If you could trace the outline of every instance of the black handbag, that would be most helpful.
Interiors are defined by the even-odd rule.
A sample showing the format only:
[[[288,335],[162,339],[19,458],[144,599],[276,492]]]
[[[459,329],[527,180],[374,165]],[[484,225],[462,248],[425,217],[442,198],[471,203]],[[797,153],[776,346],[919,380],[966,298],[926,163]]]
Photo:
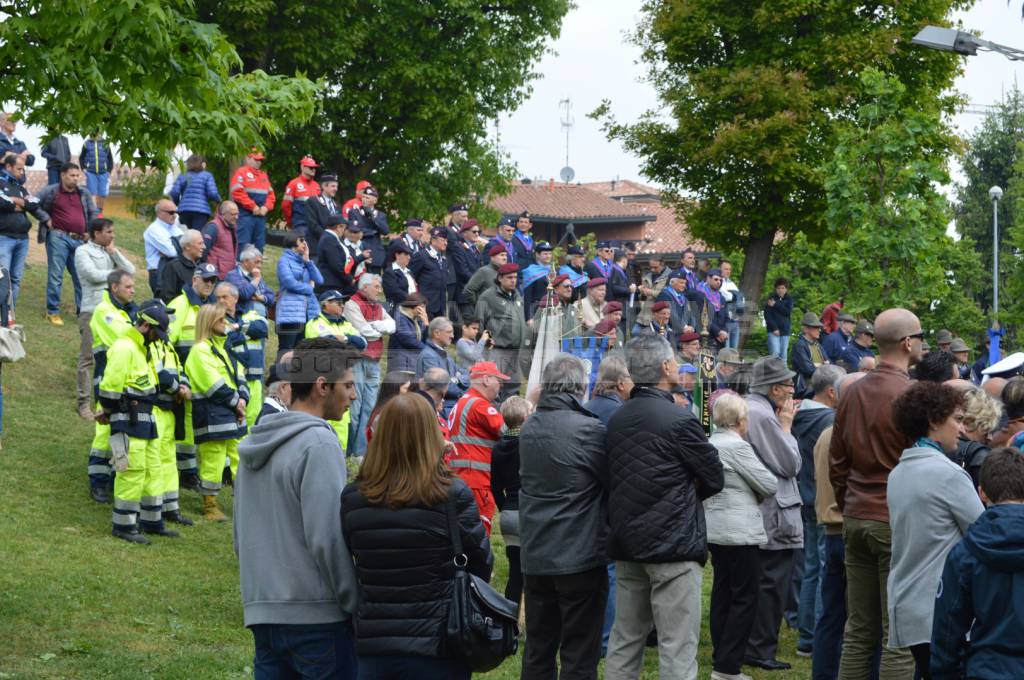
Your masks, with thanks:
[[[516,653],[518,646],[518,604],[506,599],[485,581],[466,570],[468,559],[462,547],[454,495],[451,495],[446,503],[446,512],[454,555],[455,574],[452,581],[452,591],[444,636],[444,648],[449,655],[475,672],[485,672],[496,668],[508,657]]]

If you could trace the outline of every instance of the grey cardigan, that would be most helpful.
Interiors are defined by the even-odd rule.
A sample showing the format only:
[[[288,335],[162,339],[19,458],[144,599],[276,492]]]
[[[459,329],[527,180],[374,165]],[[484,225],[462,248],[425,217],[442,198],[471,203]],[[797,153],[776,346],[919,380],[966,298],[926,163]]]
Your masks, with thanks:
[[[773,496],[778,488],[776,478],[760,461],[750,444],[732,430],[719,430],[712,435],[709,441],[717,450],[724,469],[724,489],[703,501],[707,531],[707,539],[710,544],[730,546],[764,545],[767,541],[759,503]]]
[[[890,516],[892,555],[887,585],[890,647],[903,648],[930,641],[936,595],[947,555],[961,539],[969,526],[985,511],[968,473],[936,449],[929,447],[914,447],[904,450],[899,462],[888,477],[887,500]]]
[[[92,312],[102,299],[102,294],[107,288],[107,277],[116,267],[130,274],[135,274],[135,267],[118,249],[112,254],[108,253],[104,248],[90,241],[85,243],[76,249],[74,259],[76,270],[81,282],[82,294],[80,312]]]
[[[803,547],[803,528],[801,512],[801,500],[797,479],[801,466],[801,457],[796,439],[792,434],[784,431],[776,415],[772,404],[764,395],[750,394],[747,398],[749,413],[748,440],[764,465],[777,479],[777,490],[775,495],[760,503],[768,542],[762,547],[767,550],[783,550]]]

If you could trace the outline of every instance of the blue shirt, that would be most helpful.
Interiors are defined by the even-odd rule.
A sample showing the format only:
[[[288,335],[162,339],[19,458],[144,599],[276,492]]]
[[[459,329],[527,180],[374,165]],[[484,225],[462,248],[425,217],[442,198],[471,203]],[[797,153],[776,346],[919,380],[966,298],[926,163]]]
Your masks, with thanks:
[[[169,224],[159,219],[155,219],[144,231],[145,256],[147,268],[151,270],[158,268],[161,256],[173,258],[179,253],[173,240],[181,237],[184,232],[177,224]]]

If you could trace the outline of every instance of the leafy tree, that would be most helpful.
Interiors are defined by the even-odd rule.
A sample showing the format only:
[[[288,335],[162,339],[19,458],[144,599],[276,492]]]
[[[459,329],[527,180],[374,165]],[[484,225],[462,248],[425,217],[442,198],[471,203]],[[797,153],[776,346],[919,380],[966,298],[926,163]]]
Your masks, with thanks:
[[[983,263],[991,272],[992,252],[992,203],[988,191],[995,184],[1005,189],[1004,198],[998,204],[1000,231],[999,239],[1001,286],[1006,283],[1005,273],[1012,268],[1014,261],[1012,256],[1014,243],[1019,247],[1024,245],[1024,239],[1014,240],[1010,229],[1017,221],[1015,206],[1022,187],[1018,180],[1022,169],[1018,167],[1024,157],[1019,151],[1019,145],[1024,135],[1024,94],[1015,86],[983,121],[981,125],[966,141],[966,147],[959,158],[966,181],[956,186],[956,227],[959,234],[970,237],[975,245]],[[991,276],[982,279],[973,294],[986,311],[992,302]]]
[[[676,205],[695,236],[723,250],[742,248],[746,256],[741,285],[749,300],[759,299],[776,236],[805,233],[812,244],[836,233],[826,227],[825,178],[820,170],[835,149],[841,124],[854,118],[863,94],[857,77],[866,63],[898,77],[906,87],[905,98],[908,108],[952,107],[953,99],[941,99],[941,93],[952,84],[958,63],[955,56],[913,47],[909,41],[924,24],[939,23],[954,9],[970,6],[968,0],[916,0],[898,3],[808,0],[724,2],[716,0],[680,0],[669,3],[647,0],[636,39],[663,107],[630,124],[615,121],[607,102],[591,114],[603,121],[607,135],[642,157],[643,175],[662,183],[678,199]]]
[[[837,298],[846,297],[846,310],[872,318],[887,307],[905,307],[918,313],[926,329],[949,328],[962,334],[975,334],[985,326],[981,312],[964,289],[985,273],[970,238],[957,242],[945,233],[951,216],[947,202],[935,187],[949,181],[945,159],[954,141],[941,121],[938,106],[923,110],[906,98],[907,90],[898,79],[870,68],[863,74],[862,104],[853,120],[840,126],[834,157],[822,166],[826,204],[826,231],[838,238],[829,238],[828,249],[811,242],[807,234],[797,234],[782,246],[776,272],[790,276],[800,308],[817,312]]]
[[[239,47],[247,71],[262,69],[272,73],[306,72],[328,84],[316,98],[320,113],[310,122],[299,121],[269,145],[268,169],[278,184],[297,174],[297,159],[310,152],[327,168],[339,174],[341,196],[348,198],[358,180],[369,179],[388,193],[381,206],[409,214],[432,216],[457,198],[506,190],[514,169],[488,139],[487,125],[501,114],[515,109],[528,92],[534,68],[549,39],[556,37],[570,0],[506,0],[502,2],[455,0],[442,2],[346,0],[198,0],[200,17],[219,23]]]
[[[7,84],[4,98],[19,108],[26,121],[54,130],[87,134],[99,131],[120,147],[123,156],[134,155],[158,164],[164,164],[177,143],[211,154],[235,154],[251,144],[278,133],[285,118],[302,121],[312,116],[316,85],[304,77],[272,76],[257,70],[239,74],[242,64],[236,50],[217,26],[195,22],[192,0],[141,0],[58,2],[51,0],[23,0],[3,5],[4,18],[0,26],[0,73]]]

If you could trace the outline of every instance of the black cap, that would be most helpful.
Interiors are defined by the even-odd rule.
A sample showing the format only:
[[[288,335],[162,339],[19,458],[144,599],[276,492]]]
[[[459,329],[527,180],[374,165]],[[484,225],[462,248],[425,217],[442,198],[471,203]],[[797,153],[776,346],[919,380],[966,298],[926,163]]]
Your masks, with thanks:
[[[450,213],[461,211],[468,211],[468,206],[464,203],[454,203],[449,206],[448,211]]]
[[[340,224],[348,225],[348,220],[339,213],[329,214],[326,218],[325,226],[331,227],[336,226]]]
[[[535,252],[553,251],[553,246],[549,242],[545,241],[538,241],[534,248]]]
[[[265,385],[268,387],[273,384],[281,381],[282,379],[279,374],[278,364],[274,362],[270,367],[266,375],[265,381]]]
[[[607,249],[611,248],[610,242],[606,241],[598,241],[596,244],[596,248],[599,249]]]
[[[336,175],[330,174],[325,174],[321,176],[320,181],[321,184],[329,182],[333,182],[337,183],[338,179]]]
[[[196,265],[194,272],[194,274],[199,276],[205,280],[217,280],[220,278],[216,267],[210,263],[201,263]]]
[[[509,225],[510,226],[514,225],[512,218],[507,216],[501,218],[498,223],[498,227]]]
[[[364,187],[360,193],[363,195],[379,196],[378,190],[372,186]]]
[[[405,221],[405,227],[422,227],[422,220],[417,218],[410,218]]]
[[[518,216],[519,218],[523,218],[530,219],[531,216],[528,210],[523,210]]]
[[[358,222],[349,222],[345,221],[346,229],[355,233],[362,233],[363,229]]]
[[[398,253],[413,254],[411,249],[403,240],[399,240],[392,243],[394,244],[390,246],[394,253]]]
[[[583,249],[578,246],[572,246],[567,249],[567,254],[572,255],[584,255]]]
[[[442,237],[447,239],[448,234],[448,230],[444,227],[437,226],[431,229],[430,234],[431,238],[437,238]]]
[[[169,326],[169,318],[168,311],[165,305],[161,300],[155,299],[150,299],[143,303],[139,308],[136,315],[137,320],[146,322],[153,328],[160,339],[167,341],[168,339],[167,331]]]

